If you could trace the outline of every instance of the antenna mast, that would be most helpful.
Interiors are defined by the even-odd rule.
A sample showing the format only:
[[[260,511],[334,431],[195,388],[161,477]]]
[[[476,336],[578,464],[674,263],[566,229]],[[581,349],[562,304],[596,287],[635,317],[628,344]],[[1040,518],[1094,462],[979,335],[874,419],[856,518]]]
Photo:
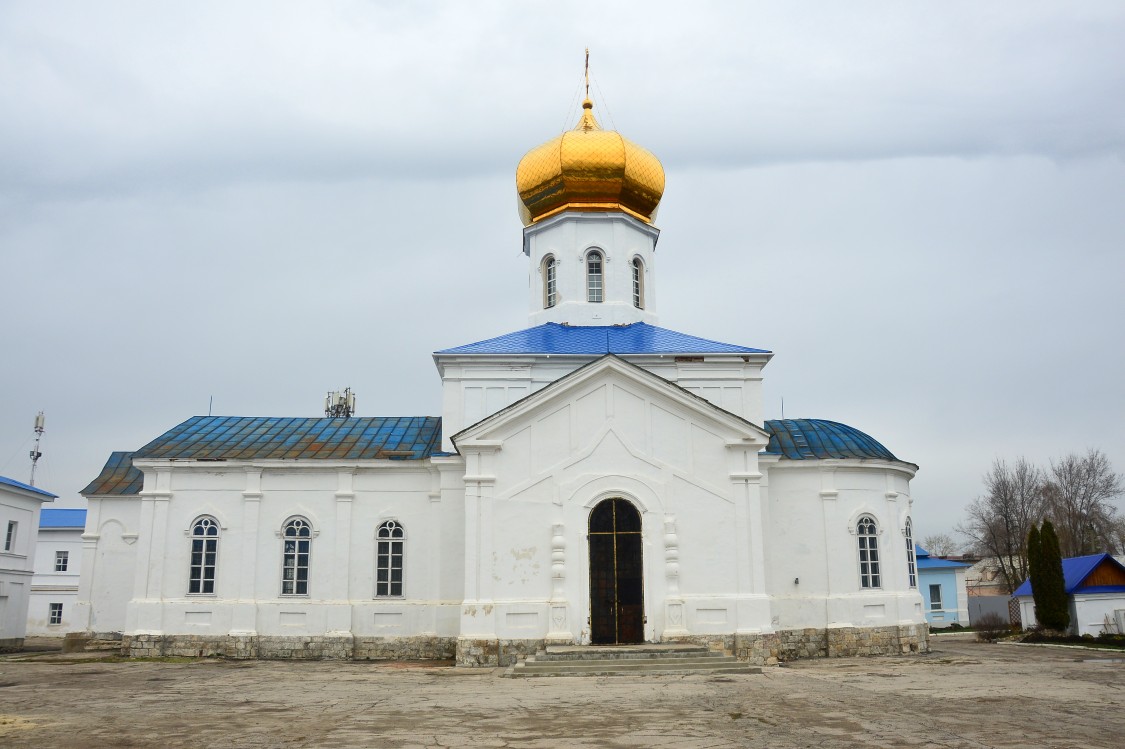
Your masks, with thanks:
[[[32,463],[29,486],[35,486],[35,476],[37,461],[43,456],[39,449],[41,438],[45,430],[45,420],[43,411],[39,411],[35,418],[34,429],[36,436],[34,448],[30,452],[30,457]]]
[[[325,399],[325,416],[331,418],[347,418],[352,416],[355,412],[356,399],[350,388],[346,388],[343,392],[335,392],[329,391]]]

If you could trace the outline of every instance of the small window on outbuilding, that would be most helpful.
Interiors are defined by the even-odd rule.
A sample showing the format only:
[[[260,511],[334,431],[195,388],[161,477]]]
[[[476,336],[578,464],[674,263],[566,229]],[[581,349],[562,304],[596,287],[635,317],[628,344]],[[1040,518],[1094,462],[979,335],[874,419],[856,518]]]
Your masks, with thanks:
[[[63,621],[63,603],[49,603],[49,612],[48,625],[61,625]]]
[[[930,607],[931,611],[939,611],[943,610],[941,584],[931,584],[929,587]]]
[[[59,550],[55,552],[54,572],[65,572],[68,570],[69,552],[65,550]]]

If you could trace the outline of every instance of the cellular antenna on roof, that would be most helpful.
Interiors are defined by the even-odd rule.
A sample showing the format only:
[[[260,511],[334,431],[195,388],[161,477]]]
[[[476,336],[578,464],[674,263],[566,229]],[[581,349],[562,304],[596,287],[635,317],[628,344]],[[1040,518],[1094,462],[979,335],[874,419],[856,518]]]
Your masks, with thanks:
[[[325,416],[331,418],[344,418],[351,417],[355,412],[356,399],[350,388],[346,388],[343,392],[328,392],[325,401]]]
[[[45,430],[45,419],[43,411],[39,411],[35,418],[34,429],[36,436],[34,448],[30,452],[30,456],[32,464],[31,469],[29,485],[34,487],[37,462],[42,455],[39,449],[41,437]]]

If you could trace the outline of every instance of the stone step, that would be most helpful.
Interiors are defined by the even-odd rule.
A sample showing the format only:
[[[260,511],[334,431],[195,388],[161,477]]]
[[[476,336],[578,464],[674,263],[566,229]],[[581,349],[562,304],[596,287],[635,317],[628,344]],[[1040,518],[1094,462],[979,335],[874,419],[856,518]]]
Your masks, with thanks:
[[[667,668],[691,668],[695,667],[706,668],[736,665],[740,662],[729,656],[720,656],[716,658],[635,659],[599,659],[556,661],[543,661],[527,659],[523,664],[525,670],[556,670],[565,669],[576,670],[610,668],[625,670],[643,670],[656,667]]]
[[[701,647],[666,649],[644,648],[587,648],[577,647],[555,648],[550,647],[545,651],[528,658],[538,662],[559,662],[579,660],[647,660],[724,657],[722,652],[709,650]]]
[[[714,651],[704,646],[687,644],[642,644],[622,646],[589,646],[563,645],[551,646],[508,669],[503,675],[509,677],[576,676],[715,674],[722,673],[761,673],[761,669],[753,667],[719,651]]]
[[[761,673],[761,669],[742,663],[731,657],[684,659],[646,659],[628,660],[616,659],[580,661],[524,662],[511,667],[504,675],[512,678],[558,676],[666,675],[751,673]]]

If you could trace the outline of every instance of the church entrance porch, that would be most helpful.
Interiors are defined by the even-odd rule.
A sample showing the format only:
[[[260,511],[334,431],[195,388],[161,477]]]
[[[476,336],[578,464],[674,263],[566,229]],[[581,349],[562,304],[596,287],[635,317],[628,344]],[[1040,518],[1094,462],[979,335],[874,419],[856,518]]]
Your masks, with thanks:
[[[589,549],[591,642],[596,645],[619,644],[636,644],[644,641],[643,565],[640,513],[632,504],[622,498],[610,498],[597,504],[590,514],[588,540]]]

